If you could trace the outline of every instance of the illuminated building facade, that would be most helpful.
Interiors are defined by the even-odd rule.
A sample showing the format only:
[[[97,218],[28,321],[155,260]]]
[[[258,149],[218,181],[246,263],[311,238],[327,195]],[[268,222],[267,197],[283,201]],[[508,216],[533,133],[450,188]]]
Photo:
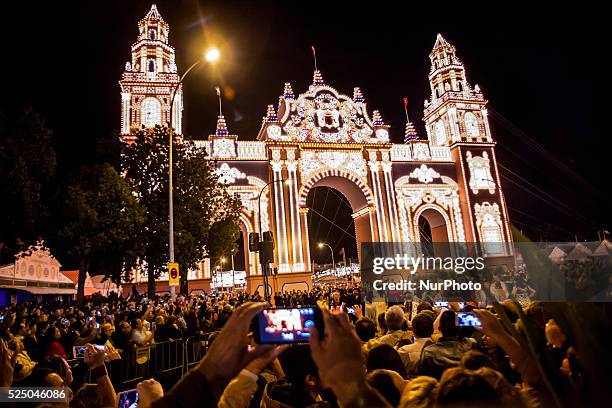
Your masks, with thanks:
[[[489,125],[485,98],[477,85],[472,87],[467,80],[464,65],[458,58],[454,47],[439,34],[430,55],[431,65],[429,76],[431,95],[425,102],[423,119],[427,133],[427,139],[418,139],[413,123],[407,122],[403,144],[392,144],[388,127],[379,111],[368,111],[364,96],[359,88],[355,88],[351,97],[328,85],[319,71],[314,72],[312,84],[303,93],[295,94],[289,82],[285,84],[277,106],[268,105],[257,140],[241,140],[230,132],[223,116],[219,116],[215,133],[196,143],[206,149],[216,163],[220,181],[241,198],[244,206],[239,221],[247,249],[248,233],[259,232],[259,218],[262,231],[272,230],[276,241],[276,264],[278,271],[273,290],[303,289],[310,284],[311,266],[306,199],[310,189],[319,186],[333,187],[347,198],[352,208],[358,248],[361,242],[417,242],[421,241],[419,221],[422,216],[429,222],[433,242],[450,242],[465,242],[478,243],[490,258],[503,258],[510,253],[502,243],[512,242],[508,216],[496,161],[495,148]],[[256,254],[247,252],[245,263],[248,283],[252,289],[261,284],[261,271]],[[140,62],[139,74],[148,81],[147,72],[142,70],[142,62],[155,61],[149,49],[146,55],[138,52],[141,42],[158,41],[144,38],[133,46],[133,62]],[[257,200],[260,191],[270,180],[286,179],[289,183],[273,183],[264,194],[260,210]],[[198,279],[211,280],[210,269],[205,261]],[[125,124],[125,129],[143,124],[137,115],[127,117],[133,121]],[[162,100],[168,95],[166,87],[160,95],[146,95]],[[141,37],[149,23],[141,23]],[[131,71],[124,74],[123,89]],[[176,78],[176,67],[172,65],[172,78]],[[180,113],[177,117],[180,134]],[[133,92],[128,98],[137,98]]]

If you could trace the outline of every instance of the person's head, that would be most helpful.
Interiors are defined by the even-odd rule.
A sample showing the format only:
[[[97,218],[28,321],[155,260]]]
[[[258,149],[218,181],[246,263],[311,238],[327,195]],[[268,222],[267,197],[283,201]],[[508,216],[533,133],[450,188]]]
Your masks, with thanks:
[[[442,313],[440,317],[439,327],[440,331],[444,337],[454,336],[457,335],[458,329],[456,322],[456,315],[454,311],[447,310]]]
[[[101,325],[101,330],[104,335],[108,337],[111,337],[115,330],[114,326],[110,323],[105,323]]]
[[[340,300],[340,292],[338,291],[334,291],[332,294],[332,300],[335,302],[339,302]]]
[[[377,320],[379,331],[382,333],[386,333],[388,328],[387,327],[385,319],[385,313],[381,313],[377,315]]]
[[[404,365],[397,351],[391,346],[386,344],[382,344],[371,349],[367,355],[366,366],[368,372],[378,369],[385,369],[397,372],[403,378],[407,377]]]
[[[121,321],[119,324],[119,329],[121,333],[125,335],[129,335],[131,333],[132,327],[127,321]]]
[[[142,319],[138,318],[133,321],[133,328],[135,329],[142,330],[143,328],[143,323]]]
[[[447,369],[443,374],[440,381],[438,392],[436,398],[436,407],[462,407],[466,406],[483,407],[500,406],[497,392],[491,384],[481,376],[470,370],[466,370],[462,368],[456,367]]]
[[[417,307],[417,314],[423,312],[421,311],[428,310],[433,311],[433,308],[431,303],[426,301],[423,301],[419,303]]]
[[[491,367],[492,364],[489,358],[484,354],[476,350],[470,350],[464,354],[461,359],[461,366],[467,369],[476,370],[482,367]]]
[[[402,393],[398,408],[428,408],[433,407],[437,391],[438,381],[434,378],[426,376],[419,376],[407,382]]]
[[[412,321],[412,327],[415,338],[429,338],[433,333],[433,319],[426,314],[418,314]]]
[[[397,406],[406,383],[405,381],[397,372],[383,369],[377,369],[367,374],[366,379],[369,385],[378,391],[387,401],[393,407]]]
[[[287,349],[279,356],[279,360],[286,375],[286,379],[297,389],[309,392],[318,392],[325,388],[321,385],[317,366],[312,359],[309,346],[305,345],[297,345]]]
[[[375,323],[368,319],[359,319],[355,324],[355,329],[357,334],[361,341],[366,342],[376,336],[376,331],[377,331]]]
[[[50,341],[54,341],[60,339],[61,335],[60,331],[57,327],[53,326],[49,326],[46,331],[45,333],[45,337]]]
[[[397,330],[401,330],[404,320],[404,312],[400,306],[395,305],[388,308],[385,314],[385,320],[388,330],[392,331]]]

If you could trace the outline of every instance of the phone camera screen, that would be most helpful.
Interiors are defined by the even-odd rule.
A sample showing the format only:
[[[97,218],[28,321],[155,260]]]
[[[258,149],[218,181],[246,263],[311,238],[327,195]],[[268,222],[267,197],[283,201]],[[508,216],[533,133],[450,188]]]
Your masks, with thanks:
[[[290,309],[270,309],[262,311],[259,315],[259,341],[262,343],[301,343],[308,342],[311,328],[315,326],[315,312],[313,308],[294,308]]]

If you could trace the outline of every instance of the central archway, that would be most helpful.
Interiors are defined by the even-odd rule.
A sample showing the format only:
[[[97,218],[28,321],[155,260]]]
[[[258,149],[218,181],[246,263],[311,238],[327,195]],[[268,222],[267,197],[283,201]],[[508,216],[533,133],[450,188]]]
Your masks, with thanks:
[[[307,196],[312,189],[318,187],[327,187],[337,191],[346,198],[351,209],[355,232],[358,259],[360,260],[361,256],[361,243],[375,241],[377,236],[376,232],[373,228],[375,224],[374,218],[375,207],[373,201],[373,195],[370,189],[360,178],[349,173],[338,173],[330,170],[316,175],[312,177],[302,185],[299,195],[299,203],[301,208],[308,208],[307,203]],[[311,247],[310,238],[306,233],[307,240],[306,245]]]
[[[423,253],[428,256],[445,257],[452,255],[449,243],[449,237],[451,233],[449,229],[450,224],[444,212],[440,211],[436,206],[431,205],[422,207],[415,215],[415,224],[417,227],[417,242],[420,242]]]

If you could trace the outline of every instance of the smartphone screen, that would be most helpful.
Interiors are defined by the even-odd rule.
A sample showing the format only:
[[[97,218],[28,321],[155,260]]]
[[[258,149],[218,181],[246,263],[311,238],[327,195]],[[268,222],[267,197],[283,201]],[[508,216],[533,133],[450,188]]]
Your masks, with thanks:
[[[269,344],[305,343],[309,341],[311,328],[316,326],[322,335],[322,317],[319,308],[307,307],[305,308],[297,308],[265,309],[256,317],[256,328],[254,328],[254,338],[258,343]]]
[[[447,308],[449,303],[450,302],[446,302],[438,301],[439,302],[434,302],[434,307],[439,308]]]
[[[476,315],[470,312],[458,312],[457,315],[457,325],[460,327],[481,327],[482,325]]]
[[[73,352],[74,358],[83,358],[87,348],[86,346],[73,346]]]
[[[136,389],[126,391],[118,393],[118,408],[138,408],[138,402],[139,398],[138,393]]]

